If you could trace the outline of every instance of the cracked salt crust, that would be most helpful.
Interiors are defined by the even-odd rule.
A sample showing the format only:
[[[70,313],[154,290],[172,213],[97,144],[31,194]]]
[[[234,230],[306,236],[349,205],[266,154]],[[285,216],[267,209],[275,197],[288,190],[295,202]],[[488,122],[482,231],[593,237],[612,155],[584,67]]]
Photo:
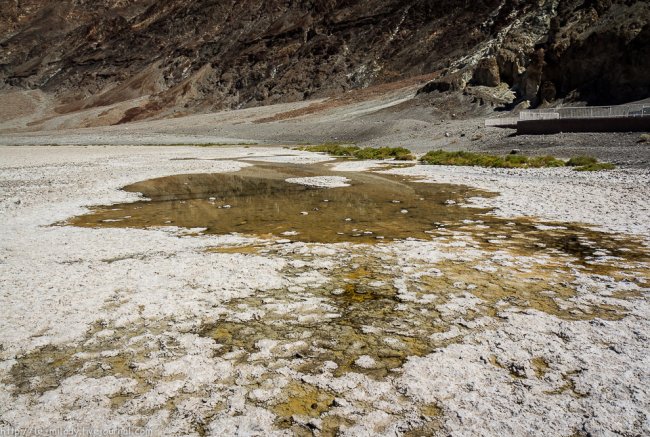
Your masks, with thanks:
[[[348,178],[336,176],[318,176],[314,177],[288,178],[285,182],[321,188],[337,188],[350,186]]]
[[[631,233],[650,237],[650,169],[621,169],[603,172],[576,172],[569,168],[529,169],[491,169],[471,167],[417,165],[413,167],[386,170],[387,173],[418,177],[424,182],[463,184],[500,193],[495,198],[470,198],[470,205],[492,208],[496,208],[496,214],[503,217],[532,216],[547,220],[555,221],[587,223],[597,228],[614,232]]]
[[[430,404],[441,410],[440,435],[568,435],[580,430],[596,435],[650,433],[650,408],[648,344],[650,337],[650,307],[644,282],[575,273],[576,294],[562,304],[586,308],[597,303],[621,306],[628,314],[620,320],[566,320],[531,309],[521,309],[500,301],[497,317],[469,318],[483,303],[465,283],[452,284],[447,295],[418,294],[415,285],[426,276],[445,279],[443,263],[453,261],[489,271],[499,267],[530,268],[548,262],[542,257],[515,257],[499,251],[489,258],[468,235],[456,235],[434,242],[408,241],[377,245],[373,250],[376,257],[394,263],[395,286],[406,310],[416,305],[431,305],[450,322],[450,330],[430,335],[433,341],[453,342],[424,356],[409,358],[404,367],[380,380],[354,371],[336,377],[337,363],[325,361],[318,373],[301,373],[290,367],[288,356],[299,354],[306,341],[298,338],[279,344],[277,339],[259,338],[247,362],[245,352],[235,350],[219,355],[222,345],[198,333],[203,325],[226,319],[248,324],[265,317],[312,317],[317,328],[330,317],[340,317],[327,300],[307,294],[327,284],[348,245],[275,244],[275,254],[246,255],[205,252],[213,246],[254,244],[257,239],[236,235],[190,237],[173,227],[150,230],[126,229],[84,229],[49,225],[85,211],[88,205],[139,200],[137,195],[116,190],[122,185],[171,174],[234,171],[248,164],[229,159],[247,154],[247,149],[22,147],[0,149],[0,211],[3,221],[0,248],[0,428],[38,426],[126,427],[143,424],[161,435],[274,435],[289,435],[291,430],[277,428],[273,405],[286,399],[283,390],[293,381],[301,381],[336,397],[327,414],[317,419],[296,417],[295,422],[322,428],[337,416],[356,421],[339,429],[342,435],[383,435],[420,427],[431,434],[420,408]],[[398,170],[448,182],[457,182],[501,190],[501,197],[481,201],[496,204],[500,214],[538,214],[546,218],[577,219],[610,229],[647,235],[647,173],[623,170],[609,174],[603,179],[555,170],[526,173],[450,168],[431,169],[420,167]],[[43,393],[13,393],[11,367],[27,353],[46,345],[88,348],[108,342],[99,355],[118,364],[122,353],[142,353],[122,375],[90,376],[79,371],[63,378],[58,386]],[[228,303],[253,298],[275,288],[297,294],[294,301],[268,301],[259,308]],[[161,376],[139,396],[119,401],[140,389],[137,372],[152,372]],[[358,371],[372,370],[377,360],[368,355],[357,358]],[[403,348],[399,326],[383,340],[385,344]],[[626,300],[614,297],[611,292],[622,290],[639,296]],[[364,319],[362,330],[370,336],[381,332]],[[305,270],[289,278],[281,272],[288,267]],[[276,149],[258,149],[255,153],[269,155],[287,153]],[[81,352],[74,357],[92,364],[93,354]],[[123,345],[110,342],[131,329]],[[575,186],[578,197],[565,193]],[[197,160],[172,160],[179,157],[201,158]],[[605,195],[590,192],[603,187]],[[541,371],[534,363],[546,363]]]

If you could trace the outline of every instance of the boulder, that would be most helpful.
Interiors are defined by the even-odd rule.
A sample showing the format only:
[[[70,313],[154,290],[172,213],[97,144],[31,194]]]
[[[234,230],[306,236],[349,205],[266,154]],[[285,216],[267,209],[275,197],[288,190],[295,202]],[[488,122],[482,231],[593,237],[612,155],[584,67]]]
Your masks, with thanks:
[[[556,97],[557,91],[555,86],[553,82],[549,81],[545,81],[542,85],[540,93],[542,102],[547,102],[549,103],[554,101]]]
[[[484,58],[479,61],[474,72],[472,80],[473,84],[478,85],[492,87],[498,86],[501,82],[500,77],[499,66],[496,58],[492,57]]]

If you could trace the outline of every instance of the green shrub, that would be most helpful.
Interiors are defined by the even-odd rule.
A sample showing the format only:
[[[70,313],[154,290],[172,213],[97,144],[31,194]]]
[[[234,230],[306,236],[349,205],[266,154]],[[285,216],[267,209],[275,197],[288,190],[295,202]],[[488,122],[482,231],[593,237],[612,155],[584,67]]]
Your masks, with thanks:
[[[507,167],[506,159],[497,156],[461,151],[453,152],[449,152],[441,150],[430,151],[419,160],[425,164],[434,165],[470,166],[495,167]]]
[[[573,157],[567,161],[566,165],[568,166],[575,167],[586,166],[594,164],[595,164],[599,161],[595,158],[590,156],[581,155],[583,156],[579,156]]]
[[[386,159],[405,160],[411,160],[415,159],[414,157],[408,149],[400,147],[396,148],[385,147],[375,148],[368,147],[359,150],[354,153],[353,156],[358,159],[369,159],[382,160]]]
[[[575,171],[591,171],[612,170],[616,168],[615,164],[596,162],[598,163],[587,164],[589,165],[579,166],[574,168]]]
[[[471,166],[476,166],[496,168],[544,168],[570,166],[579,171],[593,171],[614,169],[615,165],[608,163],[600,163],[596,158],[585,156],[580,156],[572,158],[567,162],[549,155],[544,156],[530,157],[514,154],[502,157],[493,155],[462,151],[450,152],[439,150],[429,152],[419,159],[422,163],[430,165]]]
[[[428,152],[420,159],[423,163],[431,165],[471,166],[477,166],[495,168],[520,168],[528,166],[528,157],[520,155],[508,155],[503,157],[492,155],[462,151],[450,152],[440,150]]]
[[[531,157],[528,163],[528,167],[534,168],[555,167],[562,167],[566,165],[565,162],[552,156],[547,155],[545,156],[535,157]]]
[[[352,145],[348,145],[340,143],[324,143],[324,144],[312,146],[306,146],[298,147],[298,150],[308,151],[315,152],[326,153],[333,156],[353,156],[353,153],[360,149],[356,146]]]
[[[373,148],[373,147],[360,148],[354,145],[348,145],[336,143],[328,143],[315,146],[306,146],[300,147],[297,149],[305,151],[326,153],[333,156],[342,157],[351,157],[362,160],[381,160],[392,159],[405,161],[408,160],[414,160],[415,158],[408,149],[401,147],[394,148],[386,147]]]
[[[514,165],[517,166],[526,164],[528,161],[528,157],[524,155],[511,154],[506,156],[505,159],[506,162]]]

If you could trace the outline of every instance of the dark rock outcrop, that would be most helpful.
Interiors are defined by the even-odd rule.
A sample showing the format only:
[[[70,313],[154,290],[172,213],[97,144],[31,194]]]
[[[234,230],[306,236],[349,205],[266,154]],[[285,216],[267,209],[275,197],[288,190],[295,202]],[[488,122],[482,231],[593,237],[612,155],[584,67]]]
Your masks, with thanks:
[[[496,58],[492,57],[484,58],[479,61],[474,71],[472,81],[477,85],[495,87],[501,84],[499,68]]]
[[[650,2],[615,0],[569,0],[560,2],[542,1],[537,9],[530,9],[530,3],[505,0],[495,22],[504,19],[503,14],[508,14],[513,23],[506,33],[486,43],[489,52],[493,53],[498,67],[498,80],[506,83],[516,91],[520,100],[529,100],[535,105],[559,99],[579,100],[591,104],[615,104],[642,99],[650,96],[650,38]],[[472,63],[459,65],[460,74],[471,75],[475,83],[486,85],[497,83],[491,56]]]

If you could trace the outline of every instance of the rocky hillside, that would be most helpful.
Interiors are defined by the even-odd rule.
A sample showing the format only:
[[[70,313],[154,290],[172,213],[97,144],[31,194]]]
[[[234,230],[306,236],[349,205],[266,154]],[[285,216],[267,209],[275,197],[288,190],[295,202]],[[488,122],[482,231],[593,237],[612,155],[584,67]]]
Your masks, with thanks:
[[[195,112],[270,104],[332,95],[348,90],[437,72],[442,77],[425,89],[462,89],[466,84],[511,87],[520,99],[539,103],[560,98],[582,99],[594,103],[615,103],[650,96],[650,5],[645,1],[613,0],[416,0],[322,1],[300,0],[279,1],[227,0],[118,0],[5,0],[0,18],[0,90],[40,89],[56,98],[58,114],[129,101],[133,103],[119,122],[183,112]]]
[[[528,101],[534,105],[551,103],[557,99],[585,101],[590,104],[617,104],[650,97],[650,1],[577,0],[526,2],[505,1],[498,16],[507,18],[503,32],[490,39],[467,57],[454,62],[455,68],[448,71],[444,76],[425,87],[425,91],[463,88],[468,84],[491,86],[507,85],[517,93],[517,101]]]

